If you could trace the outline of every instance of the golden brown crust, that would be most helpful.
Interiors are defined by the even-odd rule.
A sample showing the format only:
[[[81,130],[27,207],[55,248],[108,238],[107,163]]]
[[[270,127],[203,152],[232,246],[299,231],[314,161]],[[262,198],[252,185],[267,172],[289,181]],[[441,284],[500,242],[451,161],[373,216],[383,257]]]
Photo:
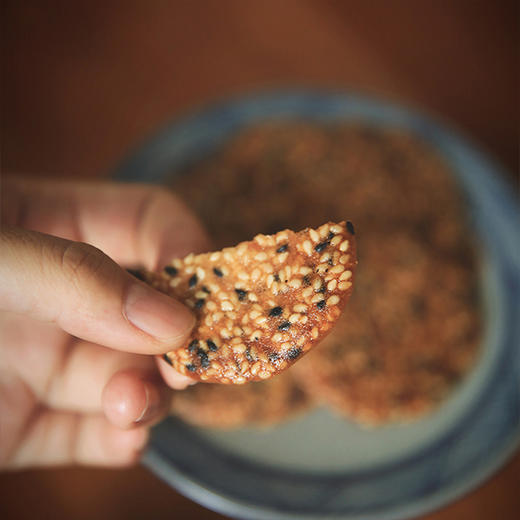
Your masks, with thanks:
[[[191,336],[182,347],[167,354],[165,359],[179,372],[200,381],[236,384],[266,379],[286,369],[322,339],[329,331],[340,315],[352,290],[353,274],[356,263],[355,243],[352,224],[343,222],[338,224],[329,222],[316,229],[306,229],[297,233],[286,229],[274,235],[258,235],[251,241],[217,252],[189,256],[183,259],[176,259],[161,273],[144,273],[146,281],[159,290],[184,302],[195,311],[197,322]]]

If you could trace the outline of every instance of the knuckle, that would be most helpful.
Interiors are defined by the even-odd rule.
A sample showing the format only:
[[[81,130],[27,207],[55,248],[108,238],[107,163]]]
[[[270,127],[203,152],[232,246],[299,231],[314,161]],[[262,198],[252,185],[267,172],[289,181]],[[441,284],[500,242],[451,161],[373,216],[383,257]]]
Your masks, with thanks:
[[[62,253],[61,263],[63,271],[69,279],[75,282],[82,279],[95,277],[103,271],[108,259],[104,253],[95,247],[88,244],[76,242],[70,242],[64,249]]]

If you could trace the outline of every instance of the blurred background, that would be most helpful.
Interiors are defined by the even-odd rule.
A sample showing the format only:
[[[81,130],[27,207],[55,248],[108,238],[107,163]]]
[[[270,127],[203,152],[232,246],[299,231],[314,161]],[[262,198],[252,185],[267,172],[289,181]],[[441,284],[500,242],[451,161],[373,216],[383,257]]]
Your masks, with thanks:
[[[513,187],[518,191],[518,32],[519,10],[517,1],[458,0],[453,2],[415,1],[320,1],[298,0],[250,2],[238,1],[160,1],[20,2],[2,1],[1,120],[2,170],[60,177],[106,177],[135,146],[177,116],[220,97],[275,86],[300,85],[352,89],[381,96],[426,110],[462,130],[506,167]],[[145,470],[138,468],[130,470],[68,469],[29,472],[0,476],[2,518],[32,518],[37,510],[39,518],[221,518],[177,494]],[[520,456],[516,457],[493,479],[460,501],[424,518],[430,520],[445,520],[459,518],[513,518],[519,507]]]

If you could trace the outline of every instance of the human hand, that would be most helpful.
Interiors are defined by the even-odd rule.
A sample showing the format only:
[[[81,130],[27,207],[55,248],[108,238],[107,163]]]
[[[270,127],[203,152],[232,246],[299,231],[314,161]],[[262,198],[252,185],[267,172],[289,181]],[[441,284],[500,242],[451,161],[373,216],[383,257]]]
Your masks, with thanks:
[[[160,358],[161,354],[181,345],[194,325],[194,317],[186,307],[148,287],[117,265],[162,268],[172,257],[208,250],[207,238],[199,223],[179,200],[164,190],[141,185],[78,183],[51,183],[6,178],[2,183],[2,228],[0,234],[0,469],[75,463],[118,466],[134,463],[147,439],[148,428],[167,413],[170,392],[159,375],[173,388],[180,389],[191,383],[190,379],[176,373]]]

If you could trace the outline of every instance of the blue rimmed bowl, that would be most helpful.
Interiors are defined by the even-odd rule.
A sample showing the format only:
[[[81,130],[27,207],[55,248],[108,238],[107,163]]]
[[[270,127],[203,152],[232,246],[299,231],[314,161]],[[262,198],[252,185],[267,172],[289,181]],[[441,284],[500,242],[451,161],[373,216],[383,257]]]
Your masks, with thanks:
[[[349,121],[408,130],[423,139],[449,163],[467,200],[470,221],[481,247],[481,284],[483,288],[485,330],[478,365],[436,412],[414,423],[365,430],[322,409],[270,429],[248,428],[227,432],[191,427],[172,417],[156,427],[143,461],[150,469],[187,496],[209,508],[237,518],[268,519],[401,519],[416,516],[442,506],[478,485],[500,467],[518,447],[520,437],[520,211],[499,167],[459,135],[413,110],[361,96],[342,93],[296,90],[271,92],[237,98],[217,104],[174,122],[157,134],[121,165],[115,176],[122,181],[165,182],[174,173],[210,154],[240,129],[266,120]]]

